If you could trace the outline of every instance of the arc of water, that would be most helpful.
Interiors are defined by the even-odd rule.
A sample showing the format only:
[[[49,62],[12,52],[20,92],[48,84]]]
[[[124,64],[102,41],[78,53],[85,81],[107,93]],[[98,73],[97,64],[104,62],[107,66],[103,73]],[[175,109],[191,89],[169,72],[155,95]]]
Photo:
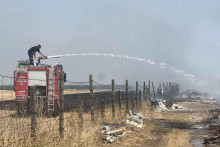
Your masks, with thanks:
[[[137,61],[144,62],[150,65],[155,65],[159,66],[160,69],[165,70],[171,71],[178,74],[182,74],[184,76],[192,79],[195,80],[195,76],[191,74],[187,73],[184,71],[180,69],[178,69],[165,63],[161,62],[157,62],[153,59],[148,59],[136,57],[125,55],[114,54],[100,53],[81,53],[77,54],[72,54],[58,55],[54,55],[58,57],[73,56],[103,56],[107,57],[124,58],[129,60],[133,60]]]

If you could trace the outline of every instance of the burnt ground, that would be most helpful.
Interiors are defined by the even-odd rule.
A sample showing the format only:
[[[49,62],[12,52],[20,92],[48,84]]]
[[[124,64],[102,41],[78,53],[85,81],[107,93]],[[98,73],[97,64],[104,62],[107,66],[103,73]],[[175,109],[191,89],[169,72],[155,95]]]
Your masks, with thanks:
[[[126,147],[124,146],[135,147],[133,146],[148,147],[215,147],[220,146],[220,144],[216,144],[206,145],[203,144],[205,138],[211,137],[212,136],[220,133],[217,129],[212,130],[208,128],[210,118],[213,114],[209,113],[208,110],[216,109],[216,106],[212,104],[204,104],[200,102],[183,102],[178,103],[187,109],[180,111],[153,112],[145,113],[150,117],[155,119],[153,120],[145,120],[143,129],[135,128],[132,129],[136,131],[132,131],[126,135],[123,141],[119,141],[115,143],[106,145],[107,146],[121,146]]]
[[[78,109],[79,97],[80,97],[83,99],[84,109],[85,112],[89,111],[90,107],[90,93],[81,93],[77,94],[68,94],[64,95],[64,108],[65,112],[67,112],[74,111]],[[94,94],[94,99],[95,107],[98,108],[101,106],[101,94],[103,93],[104,97],[105,105],[110,105],[112,101],[112,93],[107,91],[103,92],[96,92]],[[6,100],[4,101],[0,101],[0,110],[7,110],[12,111],[16,110],[15,103],[15,101],[13,100]],[[125,102],[125,92],[122,91],[121,94],[121,101],[124,102]],[[118,95],[115,91],[116,103],[118,103]],[[129,102],[131,98],[130,95],[132,93],[129,93],[129,98],[128,96]]]
[[[79,97],[81,97],[83,99],[84,111],[85,112],[89,111],[90,105],[90,93],[81,93],[79,94],[75,94],[65,95],[64,98],[64,108],[66,112],[70,111],[74,111],[78,109]],[[103,93],[104,97],[104,102],[107,106],[111,104],[112,100],[112,93],[110,92],[97,92],[95,93],[94,94],[94,98],[95,108],[100,108],[101,104],[101,97],[102,93]],[[124,104],[125,100],[125,92],[121,92],[121,100]],[[116,91],[115,93],[116,103],[118,103],[118,95]],[[129,94],[129,102],[130,100],[130,92]]]

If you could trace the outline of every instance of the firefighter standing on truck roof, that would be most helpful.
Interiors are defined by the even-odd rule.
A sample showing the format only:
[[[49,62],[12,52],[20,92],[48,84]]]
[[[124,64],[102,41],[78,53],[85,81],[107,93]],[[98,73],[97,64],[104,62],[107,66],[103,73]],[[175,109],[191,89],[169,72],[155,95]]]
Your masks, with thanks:
[[[33,60],[33,55],[36,59],[36,52],[39,52],[39,55],[40,53],[43,57],[47,58],[48,57],[42,54],[44,53],[41,53],[40,51],[41,45],[37,45],[39,46],[35,46],[29,49],[28,52],[29,57],[30,61],[30,65],[34,65]]]

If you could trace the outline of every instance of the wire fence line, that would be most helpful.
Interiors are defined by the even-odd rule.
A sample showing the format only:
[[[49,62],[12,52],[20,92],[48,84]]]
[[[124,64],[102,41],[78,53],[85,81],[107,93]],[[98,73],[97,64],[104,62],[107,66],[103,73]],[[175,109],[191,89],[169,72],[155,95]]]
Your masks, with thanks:
[[[22,115],[18,115],[18,107],[19,103],[16,103],[15,98],[16,88],[14,88],[15,79],[14,77],[6,76],[0,74],[0,79],[1,83],[0,88],[0,96],[1,94],[0,103],[0,146],[6,146],[19,144],[28,142],[31,139],[44,133],[48,134],[55,133],[57,137],[63,138],[62,133],[70,134],[75,132],[66,130],[79,130],[83,124],[85,129],[85,124],[92,125],[96,123],[95,115],[97,114],[102,123],[106,118],[107,112],[105,112],[107,108],[111,108],[111,112],[108,112],[109,117],[115,118],[116,110],[120,111],[121,116],[122,110],[126,112],[130,109],[139,109],[141,101],[146,100],[151,100],[153,96],[160,96],[160,91],[156,92],[153,88],[146,90],[147,85],[141,86],[137,81],[136,85],[129,85],[127,80],[124,85],[118,84],[114,80],[109,84],[102,84],[90,78],[88,82],[76,82],[67,80],[63,88],[64,100],[59,102],[64,104],[63,110],[58,110],[59,114],[64,116],[61,119],[57,114],[53,114],[46,112],[44,112],[47,104],[47,100],[42,100],[40,95],[34,94],[36,98],[34,102],[36,106],[36,112],[30,111],[31,107],[25,104],[20,107],[23,111]],[[37,118],[36,122],[31,121],[34,114]],[[10,81],[10,84],[5,85],[3,81]],[[64,78],[57,78],[58,81],[62,82]],[[31,79],[25,79],[28,80],[34,80],[45,81],[47,80]],[[30,92],[30,89],[25,89],[22,91]],[[35,136],[30,137],[33,132]],[[83,117],[78,115],[83,113]],[[34,125],[36,130],[33,130]]]

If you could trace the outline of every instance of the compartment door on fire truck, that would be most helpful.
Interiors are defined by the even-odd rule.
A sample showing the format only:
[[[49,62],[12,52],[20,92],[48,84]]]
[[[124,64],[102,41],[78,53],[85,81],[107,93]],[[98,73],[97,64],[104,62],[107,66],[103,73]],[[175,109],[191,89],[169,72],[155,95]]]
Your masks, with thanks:
[[[28,91],[28,76],[27,72],[18,72],[16,76],[16,85],[15,89],[16,101],[19,102],[26,102],[26,99]]]
[[[46,71],[28,71],[29,80],[28,81],[28,86],[46,86]]]

